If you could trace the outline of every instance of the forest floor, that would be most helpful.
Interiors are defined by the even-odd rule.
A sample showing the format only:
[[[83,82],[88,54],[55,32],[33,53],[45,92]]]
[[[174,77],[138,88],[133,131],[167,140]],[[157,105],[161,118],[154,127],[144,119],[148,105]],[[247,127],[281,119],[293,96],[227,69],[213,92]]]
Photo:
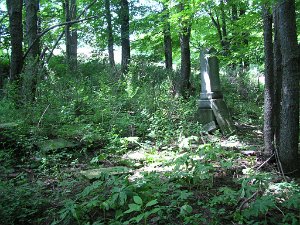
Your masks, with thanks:
[[[265,198],[266,194],[275,191],[270,189],[270,184],[281,184],[287,179],[276,172],[276,168],[266,162],[261,156],[263,142],[261,128],[254,125],[236,124],[237,129],[236,134],[229,137],[223,137],[219,133],[213,134],[202,134],[198,136],[183,137],[175,142],[158,146],[155,139],[144,140],[134,137],[124,139],[119,151],[110,153],[102,151],[100,146],[94,149],[87,149],[83,146],[72,146],[68,148],[59,148],[43,153],[36,151],[29,152],[22,160],[7,160],[9,157],[2,157],[1,178],[1,195],[8,195],[0,202],[4,204],[7,200],[8,207],[1,205],[4,217],[3,224],[14,218],[13,224],[153,224],[227,224],[250,223],[261,220],[270,224],[275,224],[283,218],[287,221],[298,221],[297,215],[291,214],[293,210],[288,209],[288,213],[277,214],[285,209],[279,209],[275,201],[278,196],[269,199]],[[5,145],[11,147],[14,143],[10,145],[6,140]],[[290,188],[284,187],[286,194]],[[11,201],[12,196],[19,201]]]

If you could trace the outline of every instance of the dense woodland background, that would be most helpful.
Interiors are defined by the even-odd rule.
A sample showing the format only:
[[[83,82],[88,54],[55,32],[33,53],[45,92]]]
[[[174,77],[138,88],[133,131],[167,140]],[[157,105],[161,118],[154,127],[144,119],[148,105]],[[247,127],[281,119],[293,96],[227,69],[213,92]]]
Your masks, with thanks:
[[[292,0],[221,0],[217,1],[201,0],[155,0],[149,1],[129,0],[92,0],[88,1],[72,0],[0,0],[0,219],[0,224],[283,224],[300,224],[299,149],[300,8],[300,2]],[[234,121],[236,132],[226,136],[219,131],[206,133],[199,122],[198,103],[200,92],[200,54],[204,49],[213,47],[220,63],[221,83],[225,101]]]

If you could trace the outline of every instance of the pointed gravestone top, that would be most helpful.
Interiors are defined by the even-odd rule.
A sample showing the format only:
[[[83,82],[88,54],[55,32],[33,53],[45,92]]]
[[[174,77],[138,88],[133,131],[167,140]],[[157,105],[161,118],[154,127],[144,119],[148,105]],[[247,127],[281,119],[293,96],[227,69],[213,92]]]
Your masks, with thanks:
[[[219,73],[219,63],[217,58],[215,54],[216,52],[213,48],[209,48],[207,49],[203,49],[201,52],[200,56],[201,78],[201,91],[200,98],[203,99],[222,98],[223,96],[221,91],[221,87]]]

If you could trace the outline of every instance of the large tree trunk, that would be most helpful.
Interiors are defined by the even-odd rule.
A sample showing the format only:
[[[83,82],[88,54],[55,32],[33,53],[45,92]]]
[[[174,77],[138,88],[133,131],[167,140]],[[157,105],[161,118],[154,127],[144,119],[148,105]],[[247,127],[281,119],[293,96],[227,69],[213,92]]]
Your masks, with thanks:
[[[35,97],[36,88],[37,82],[37,75],[38,67],[36,63],[34,62],[37,62],[39,58],[40,49],[38,35],[38,16],[39,4],[39,0],[27,0],[25,1],[26,9],[26,37],[28,44],[29,47],[31,47],[28,53],[32,61],[33,62],[29,64],[29,73],[26,73],[27,76],[23,78],[23,85],[22,83],[23,90],[23,94],[25,102],[34,101]]]
[[[23,38],[22,11],[22,0],[7,0],[6,2],[9,15],[9,19],[11,48],[10,74],[10,78],[12,81],[20,79],[19,78],[19,74],[21,73],[23,65],[23,55],[22,44]]]
[[[274,95],[274,106],[273,104],[274,112],[274,134],[275,136],[274,145],[277,150],[279,149],[280,129],[280,115],[281,103],[282,81],[282,58],[281,51],[280,42],[279,38],[278,11],[277,7],[274,7],[273,11],[274,31],[274,83],[275,85],[274,90],[275,88]]]
[[[190,36],[191,30],[190,26],[182,28],[182,29],[180,37],[181,60],[181,85],[180,91],[183,97],[187,98],[188,97],[191,86],[190,80],[191,72],[191,66],[190,47]]]
[[[26,34],[28,45],[29,46],[33,45],[29,53],[29,54],[32,58],[36,58],[39,54],[39,41],[34,41],[37,39],[38,35],[38,15],[37,15],[39,8],[39,0],[27,0],[25,1],[26,7]]]
[[[267,156],[271,156],[274,151],[274,128],[273,124],[274,110],[273,106],[274,104],[274,84],[273,67],[274,69],[273,62],[273,50],[272,27],[272,16],[267,6],[263,6],[263,18],[264,40],[265,66],[265,80],[264,103],[264,151]]]
[[[110,4],[110,0],[105,0],[105,10],[107,26],[108,45],[109,62],[112,67],[116,66],[115,65],[114,56],[114,43],[113,32],[111,16]]]
[[[164,49],[165,61],[165,65],[166,69],[171,70],[172,70],[173,59],[172,58],[172,40],[171,35],[170,22],[168,21],[169,17],[168,9],[165,8],[164,11],[165,14],[163,24],[164,24],[163,28],[164,42]]]
[[[279,30],[283,69],[282,80],[282,102],[280,126],[280,142],[279,157],[284,172],[293,175],[299,172],[300,165],[298,155],[299,125],[299,79],[300,75],[299,66],[299,58],[297,40],[296,27],[295,0],[284,0],[279,2],[278,11],[279,9]]]
[[[66,36],[66,58],[68,66],[68,69],[72,72],[76,71],[77,67],[77,32],[76,28],[73,27],[76,25],[67,24],[65,28]],[[77,10],[76,0],[65,0],[65,12],[66,22],[70,22],[71,21],[76,20],[76,16]]]
[[[121,39],[122,53],[121,68],[123,73],[125,73],[128,71],[128,67],[130,59],[130,42],[129,23],[129,7],[128,0],[121,0],[121,9],[120,13],[121,23]]]
[[[184,18],[180,18],[180,40],[181,60],[181,74],[179,88],[180,94],[185,98],[189,97],[191,86],[190,80],[191,72],[191,66],[190,45],[191,25],[190,19]],[[186,5],[183,3],[179,3],[180,11],[186,10],[185,9]]]

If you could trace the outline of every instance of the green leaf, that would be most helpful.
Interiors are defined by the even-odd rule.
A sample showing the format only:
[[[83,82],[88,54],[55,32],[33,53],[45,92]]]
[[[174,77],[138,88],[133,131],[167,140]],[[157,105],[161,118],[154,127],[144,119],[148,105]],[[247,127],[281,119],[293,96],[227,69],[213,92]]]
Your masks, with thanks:
[[[152,209],[152,210],[147,212],[147,217],[152,214],[154,214],[161,210],[161,208],[157,208],[159,207]]]
[[[149,207],[157,204],[158,203],[157,199],[156,199],[149,201],[146,205],[146,207]]]
[[[129,209],[123,213],[129,214],[127,213],[136,212],[142,211],[141,210],[141,206],[137,204],[129,204],[128,207],[129,205]]]
[[[116,220],[119,220],[124,214],[122,210],[116,210],[115,216]]]
[[[139,223],[144,217],[144,213],[141,214],[134,218],[137,223]]]
[[[109,210],[110,207],[108,202],[103,202],[100,207],[106,210]]]
[[[127,196],[125,192],[123,191],[119,193],[119,202],[122,207],[125,203],[127,199]]]
[[[186,215],[191,213],[192,211],[192,207],[189,205],[183,205],[180,209],[180,214],[182,215]]]
[[[138,196],[134,196],[133,199],[136,204],[140,205],[144,204],[143,203],[142,199]]]

